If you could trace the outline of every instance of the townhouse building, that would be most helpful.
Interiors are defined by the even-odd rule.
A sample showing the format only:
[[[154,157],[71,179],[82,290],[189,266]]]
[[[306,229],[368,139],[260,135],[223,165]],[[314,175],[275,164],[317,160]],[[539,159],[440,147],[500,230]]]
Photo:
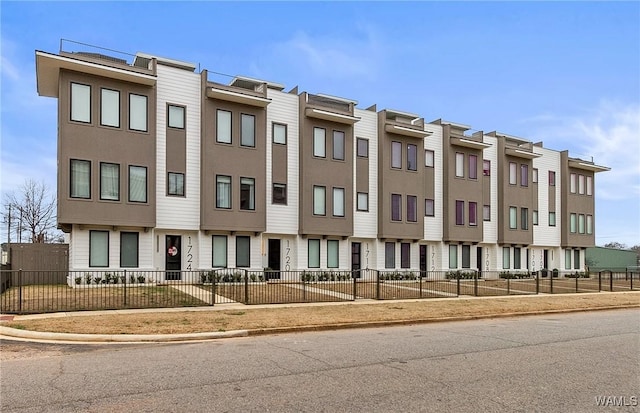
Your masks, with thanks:
[[[470,126],[440,119],[427,123],[421,115],[392,109],[359,108],[357,100],[291,89],[275,82],[237,76],[226,82],[215,81],[208,70],[198,71],[194,64],[141,53],[124,58],[71,45],[58,53],[35,51],[38,94],[58,99],[58,225],[70,239],[70,270],[131,268],[163,271],[167,279],[184,280],[189,271],[223,268],[272,269],[271,278],[293,270],[324,269],[352,270],[381,269],[444,271],[470,268],[489,273],[506,270],[583,269],[585,248],[595,245],[595,174],[609,169],[523,139],[497,132],[473,131]]]

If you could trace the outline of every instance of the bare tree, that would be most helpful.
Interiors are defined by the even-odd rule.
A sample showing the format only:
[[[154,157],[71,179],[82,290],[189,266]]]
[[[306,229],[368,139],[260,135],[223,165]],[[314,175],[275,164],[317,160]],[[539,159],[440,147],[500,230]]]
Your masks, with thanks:
[[[22,238],[22,233],[27,233],[27,239],[33,243],[42,243],[47,242],[59,237],[56,227],[56,200],[54,195],[50,193],[49,189],[44,182],[38,182],[32,179],[27,179],[18,190],[7,194],[4,204],[4,209],[5,221],[8,226],[9,234],[15,231],[18,239]]]

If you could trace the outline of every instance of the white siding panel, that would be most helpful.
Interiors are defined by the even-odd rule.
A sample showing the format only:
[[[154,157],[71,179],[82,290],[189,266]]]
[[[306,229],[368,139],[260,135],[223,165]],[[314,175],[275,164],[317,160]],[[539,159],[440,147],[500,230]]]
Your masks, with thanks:
[[[560,153],[556,151],[538,147],[534,147],[534,152],[541,154],[542,156],[533,160],[533,168],[538,168],[538,216],[539,224],[533,227],[534,233],[533,244],[541,246],[560,246],[562,224],[561,215],[561,200]],[[549,171],[556,171],[555,199],[556,211],[556,227],[548,226],[549,208],[549,181],[548,179]]]
[[[490,147],[483,150],[483,159],[490,160],[491,164],[490,175],[490,210],[491,214],[490,221],[483,221],[483,243],[497,243],[498,225],[498,140],[494,137],[484,135],[484,142],[493,145]],[[483,212],[484,204],[478,208],[479,219],[483,219]]]
[[[441,125],[425,124],[424,130],[432,132],[432,134],[424,139],[424,149],[426,149],[434,151],[434,217],[424,217],[424,239],[431,241],[440,241],[443,236],[443,151],[443,135]],[[424,165],[424,154],[421,161]]]
[[[371,238],[377,237],[377,231],[378,189],[377,185],[378,181],[377,174],[378,169],[377,152],[378,143],[377,122],[377,113],[371,111],[356,109],[355,116],[362,119],[354,124],[354,130],[353,152],[354,164],[353,206],[354,212],[354,237]],[[369,212],[361,212],[357,211],[357,202],[355,166],[357,157],[357,137],[369,139],[369,187],[368,191],[369,195]]]
[[[200,223],[200,175],[201,95],[201,79],[199,74],[158,64],[157,71],[158,76],[157,89],[157,161],[156,190],[157,228],[191,230],[198,230]],[[185,197],[166,197],[166,103],[172,103],[186,106],[186,158]]]

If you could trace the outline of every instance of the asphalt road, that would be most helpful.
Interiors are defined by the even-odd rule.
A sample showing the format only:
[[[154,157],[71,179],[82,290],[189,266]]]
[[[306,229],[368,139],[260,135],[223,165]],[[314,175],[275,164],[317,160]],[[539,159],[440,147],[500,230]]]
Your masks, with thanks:
[[[211,342],[180,344],[94,345],[28,344],[4,341],[2,353],[13,352],[15,357],[4,357],[0,365],[1,412],[250,412],[321,412],[526,412],[587,412],[636,411],[640,389],[640,313],[636,310],[607,311],[369,329],[361,329],[228,339]],[[608,407],[597,406],[596,397],[607,397]],[[627,404],[616,409],[611,404]]]

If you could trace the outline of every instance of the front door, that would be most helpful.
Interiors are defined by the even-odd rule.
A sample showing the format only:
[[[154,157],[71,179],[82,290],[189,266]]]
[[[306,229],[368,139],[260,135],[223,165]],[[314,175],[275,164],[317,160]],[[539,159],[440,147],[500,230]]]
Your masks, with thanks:
[[[477,260],[476,266],[479,273],[479,277],[481,277],[482,272],[483,268],[483,258],[482,247],[477,247],[476,250],[477,258],[476,262]]]
[[[351,270],[354,278],[361,278],[361,242],[352,242]]]
[[[419,248],[419,262],[421,275],[422,277],[426,277],[427,267],[427,245],[420,245]]]
[[[181,280],[181,273],[180,271],[182,266],[181,259],[182,254],[181,247],[181,236],[175,235],[166,235],[166,258],[165,267],[166,271],[165,280]]]
[[[268,239],[268,267],[274,272],[268,272],[265,274],[267,279],[280,279],[281,261],[281,239]]]

